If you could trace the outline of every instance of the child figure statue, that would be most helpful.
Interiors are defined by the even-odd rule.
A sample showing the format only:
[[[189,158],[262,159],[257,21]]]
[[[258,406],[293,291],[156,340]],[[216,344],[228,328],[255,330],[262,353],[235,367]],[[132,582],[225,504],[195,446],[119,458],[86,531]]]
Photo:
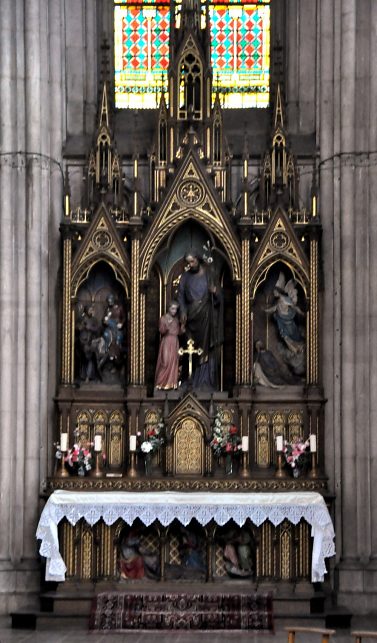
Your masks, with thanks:
[[[178,353],[179,345],[178,336],[182,331],[177,315],[179,306],[178,302],[174,301],[170,302],[167,313],[160,318],[159,323],[159,330],[161,337],[155,375],[155,388],[160,390],[178,389],[178,365],[179,357]]]

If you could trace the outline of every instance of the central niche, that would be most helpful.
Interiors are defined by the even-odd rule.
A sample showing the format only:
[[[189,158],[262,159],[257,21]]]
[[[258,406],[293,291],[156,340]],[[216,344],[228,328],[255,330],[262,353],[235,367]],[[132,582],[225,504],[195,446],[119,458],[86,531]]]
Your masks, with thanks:
[[[211,231],[205,228],[193,220],[189,220],[163,241],[156,255],[155,261],[151,271],[146,296],[146,318],[145,367],[148,395],[153,395],[156,364],[160,339],[158,329],[160,316],[165,315],[170,301],[177,299],[179,282],[187,267],[183,257],[188,250],[193,250],[202,256],[207,254],[210,246],[213,262],[210,268],[216,271],[216,278],[221,287],[223,302],[223,315],[224,338],[219,356],[218,377],[218,390],[231,391],[235,380],[235,351],[236,324],[235,313],[236,307],[235,298],[236,294],[226,253],[222,245],[213,235]],[[180,359],[179,370],[181,384],[187,380],[189,366],[187,354]],[[179,342],[181,347],[186,347],[188,338],[184,335],[179,335]],[[193,361],[193,369],[198,358],[194,356]]]

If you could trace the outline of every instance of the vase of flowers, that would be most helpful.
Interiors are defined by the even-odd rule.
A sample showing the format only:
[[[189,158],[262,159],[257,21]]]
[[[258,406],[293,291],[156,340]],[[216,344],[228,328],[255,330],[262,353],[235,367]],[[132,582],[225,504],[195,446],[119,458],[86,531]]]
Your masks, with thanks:
[[[138,453],[142,454],[144,458],[144,462],[145,474],[148,476],[151,472],[152,457],[161,447],[164,443],[164,438],[162,437],[162,433],[164,426],[163,422],[161,420],[154,424],[146,425],[145,436],[145,440],[142,441],[141,431],[137,433],[137,441],[138,439],[137,449]]]
[[[56,444],[56,452],[55,456],[59,461],[64,457],[65,468],[73,475],[86,476],[92,468],[94,461],[94,447],[93,443],[89,443],[84,448],[79,441],[73,445],[65,454],[61,451],[60,444]]]
[[[225,474],[228,475],[232,474],[233,468],[234,458],[240,455],[242,448],[242,442],[238,432],[238,428],[233,424],[229,422],[227,416],[225,416],[223,410],[219,407],[214,419],[212,438],[210,444],[214,454],[218,459],[222,456],[225,457]]]
[[[308,438],[305,442],[301,437],[295,441],[289,442],[284,439],[283,448],[283,455],[288,466],[292,469],[292,473],[295,478],[299,477],[308,469],[310,462],[310,442]]]

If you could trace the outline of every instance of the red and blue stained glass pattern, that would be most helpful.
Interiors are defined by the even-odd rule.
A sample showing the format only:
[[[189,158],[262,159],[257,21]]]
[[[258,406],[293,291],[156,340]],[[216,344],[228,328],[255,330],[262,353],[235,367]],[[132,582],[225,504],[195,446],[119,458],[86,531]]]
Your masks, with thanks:
[[[212,40],[211,55],[214,92],[219,91],[224,108],[239,107],[267,107],[269,100],[270,51],[270,11],[269,0],[262,2],[255,0],[232,0],[232,3],[210,4],[211,36]],[[169,60],[169,38],[170,16],[169,6],[165,0],[115,0],[115,90],[116,108],[157,108],[162,87],[166,83]]]
[[[165,83],[169,59],[169,7],[147,5],[140,3],[137,7],[134,0],[132,5],[115,7],[115,90],[116,108],[157,108],[164,76]]]
[[[255,107],[267,107],[269,100],[270,50],[270,7],[266,5],[255,6],[249,5],[228,5],[211,5],[210,10],[212,40],[211,59],[213,70],[214,90],[219,90],[224,108]]]

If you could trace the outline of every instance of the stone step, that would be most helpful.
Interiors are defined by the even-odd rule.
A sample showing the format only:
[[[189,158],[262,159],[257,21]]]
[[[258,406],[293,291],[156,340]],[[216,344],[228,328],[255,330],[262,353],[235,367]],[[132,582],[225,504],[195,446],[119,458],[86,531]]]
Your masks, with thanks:
[[[87,629],[93,599],[96,594],[101,592],[154,593],[164,593],[175,592],[191,594],[196,593],[211,594],[226,593],[243,594],[247,588],[241,583],[226,583],[219,585],[179,583],[179,587],[173,583],[124,586],[112,582],[91,584],[72,583],[59,585],[55,591],[48,591],[40,595],[40,612],[16,612],[12,614],[12,627],[17,629],[26,628],[46,629],[63,627],[69,624],[81,630]],[[335,608],[325,603],[326,595],[321,591],[315,590],[310,583],[300,584],[295,586],[270,583],[248,586],[248,591],[262,593],[270,592],[273,596],[273,609],[274,619],[289,625],[297,619],[301,622],[306,620],[314,626],[327,627],[337,619],[338,626],[342,628],[342,623],[346,623],[345,627],[349,626],[351,614],[345,615]]]

